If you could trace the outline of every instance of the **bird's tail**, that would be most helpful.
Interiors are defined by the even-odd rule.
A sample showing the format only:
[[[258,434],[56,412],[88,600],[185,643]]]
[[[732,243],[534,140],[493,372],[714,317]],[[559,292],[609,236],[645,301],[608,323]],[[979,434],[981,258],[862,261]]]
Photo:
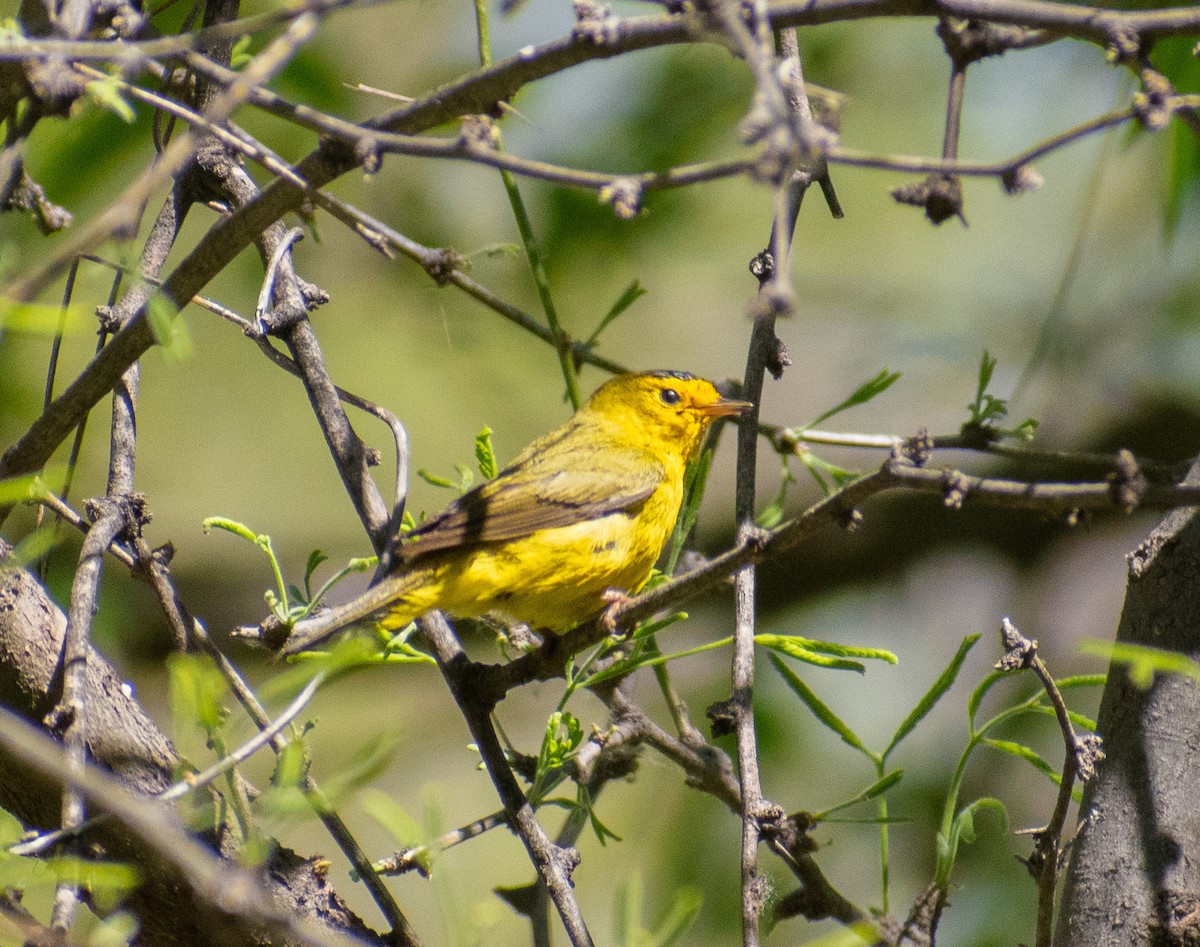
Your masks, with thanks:
[[[416,584],[420,584],[420,577],[410,572],[387,576],[366,590],[363,594],[348,602],[328,609],[296,623],[279,653],[283,656],[289,656],[311,649],[343,629],[385,611],[393,611],[398,600]],[[417,615],[411,615],[400,624],[405,624]]]

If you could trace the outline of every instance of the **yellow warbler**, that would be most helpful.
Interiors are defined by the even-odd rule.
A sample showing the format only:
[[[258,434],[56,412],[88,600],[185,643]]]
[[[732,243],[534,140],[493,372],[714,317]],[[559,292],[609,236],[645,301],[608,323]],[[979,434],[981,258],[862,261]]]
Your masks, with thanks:
[[[296,624],[283,649],[288,655],[310,647],[351,623],[376,614],[384,628],[398,629],[435,607],[461,617],[496,611],[540,630],[564,631],[602,610],[608,590],[634,591],[646,580],[672,529],[682,503],[685,468],[714,418],[742,413],[750,403],[723,398],[711,382],[686,373],[657,371],[619,375],[604,384],[566,424],[532,443],[495,477],[467,492],[434,518],[396,540],[392,572],[356,600]]]

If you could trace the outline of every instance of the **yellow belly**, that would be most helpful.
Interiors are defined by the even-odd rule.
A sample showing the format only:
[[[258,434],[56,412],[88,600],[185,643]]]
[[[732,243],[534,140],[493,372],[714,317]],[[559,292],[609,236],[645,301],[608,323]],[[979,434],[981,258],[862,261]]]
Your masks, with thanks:
[[[646,581],[673,525],[673,517],[651,509],[655,497],[636,514],[618,513],[596,520],[535,532],[519,540],[430,554],[428,563],[416,562],[413,569],[414,587],[394,600],[381,623],[388,628],[399,628],[435,607],[458,616],[475,616],[495,611],[539,629],[564,631],[600,611],[604,607],[603,593],[610,587],[633,593]]]

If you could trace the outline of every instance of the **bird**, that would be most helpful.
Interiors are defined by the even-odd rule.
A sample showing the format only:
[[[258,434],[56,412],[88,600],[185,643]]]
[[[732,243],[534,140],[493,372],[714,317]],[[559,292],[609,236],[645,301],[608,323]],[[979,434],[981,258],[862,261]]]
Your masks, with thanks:
[[[712,382],[685,372],[659,371],[621,373],[604,383],[565,424],[531,443],[505,468],[449,504],[442,512],[392,541],[391,570],[358,598],[296,623],[280,650],[286,656],[309,650],[347,626],[373,617],[384,629],[398,630],[435,608],[457,617],[474,617],[493,612],[542,632],[562,632],[600,613],[615,594],[636,592],[649,576],[672,530],[683,500],[686,466],[697,454],[709,425],[719,418],[740,415],[752,404],[723,397]]]

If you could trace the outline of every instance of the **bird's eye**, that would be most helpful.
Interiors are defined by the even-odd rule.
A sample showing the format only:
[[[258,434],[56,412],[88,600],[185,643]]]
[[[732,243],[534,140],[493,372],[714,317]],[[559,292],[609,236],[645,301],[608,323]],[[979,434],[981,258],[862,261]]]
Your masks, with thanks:
[[[665,388],[660,391],[660,398],[665,404],[672,405],[678,404],[680,400],[680,396],[678,392],[671,388]]]

